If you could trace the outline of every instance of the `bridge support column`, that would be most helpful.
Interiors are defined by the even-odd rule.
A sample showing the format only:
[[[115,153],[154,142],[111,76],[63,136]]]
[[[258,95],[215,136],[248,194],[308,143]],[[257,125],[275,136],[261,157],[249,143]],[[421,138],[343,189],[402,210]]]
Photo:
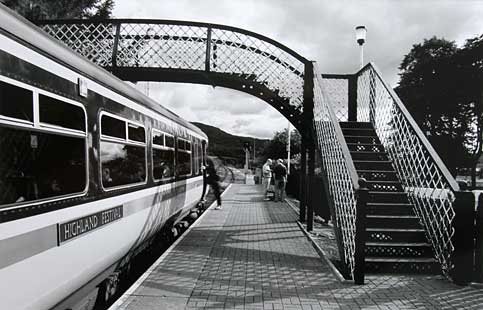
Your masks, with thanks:
[[[357,74],[355,74],[348,77],[348,121],[352,121],[356,122],[357,120]]]
[[[314,206],[315,198],[314,200],[315,187],[314,189],[315,184],[314,180],[315,162],[315,147],[314,143],[311,143],[308,148],[309,157],[308,168],[308,179],[307,194],[308,200],[307,209],[307,231],[313,231],[314,213]],[[321,190],[323,189],[318,189]]]
[[[304,137],[302,137],[301,150],[301,164],[300,185],[300,189],[299,214],[299,218],[300,222],[305,222],[306,220],[306,206],[307,188],[306,183],[307,173],[306,153],[307,149],[306,142]]]
[[[308,206],[307,229],[309,231],[313,230],[313,201],[311,193],[312,192],[314,171],[315,167],[315,137],[313,124],[314,118],[314,72],[313,63],[310,61],[305,62],[304,74],[303,105],[304,109],[303,114],[304,129],[301,156],[302,154],[302,167],[303,193],[303,215],[302,212],[302,203],[301,206],[300,218],[305,220],[305,207]],[[309,152],[309,165],[308,178],[307,175],[306,152]]]
[[[451,275],[454,282],[459,285],[465,285],[473,280],[474,272],[473,268],[474,252],[474,241],[475,233],[474,228],[475,212],[474,208],[475,202],[473,193],[464,189],[462,191],[456,192],[455,207],[454,206],[455,216],[453,223],[454,234],[452,239],[454,247],[454,250],[452,254],[452,262],[454,265]]]

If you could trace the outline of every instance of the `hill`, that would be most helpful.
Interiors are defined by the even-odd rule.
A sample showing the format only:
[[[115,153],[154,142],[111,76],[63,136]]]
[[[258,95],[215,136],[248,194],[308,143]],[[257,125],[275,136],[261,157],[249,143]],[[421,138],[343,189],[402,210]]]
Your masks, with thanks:
[[[251,137],[232,135],[216,127],[197,122],[192,122],[192,124],[200,128],[209,138],[209,142],[208,155],[217,156],[227,162],[239,167],[243,167],[245,160],[244,146],[247,142],[251,147],[251,154],[253,154],[253,146],[255,144],[256,161],[262,161],[263,151],[270,140],[268,139],[260,139]],[[253,155],[249,158],[253,161]]]

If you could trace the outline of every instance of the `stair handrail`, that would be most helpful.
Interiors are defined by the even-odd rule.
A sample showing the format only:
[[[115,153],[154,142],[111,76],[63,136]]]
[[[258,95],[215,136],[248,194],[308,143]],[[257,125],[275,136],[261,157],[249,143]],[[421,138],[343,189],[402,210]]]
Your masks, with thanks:
[[[426,236],[432,245],[436,258],[441,265],[441,269],[447,277],[452,278],[455,270],[454,258],[458,251],[457,247],[459,246],[455,240],[455,220],[460,204],[464,204],[467,199],[462,199],[460,187],[397,95],[382,78],[381,73],[373,63],[369,63],[356,73],[357,81],[357,97],[358,121],[371,122],[393,165],[404,189],[414,207],[415,212],[424,227]]]
[[[377,66],[372,62],[368,63],[355,74],[358,76],[364,71],[371,67],[374,71],[377,76],[380,80],[385,88],[389,93],[397,106],[405,117],[418,137],[421,142],[425,147],[442,174],[443,174],[445,178],[453,192],[461,191],[459,185],[451,174],[446,166],[418,125],[398,96],[395,92],[387,83],[382,77],[381,73]]]
[[[314,112],[313,125],[317,146],[320,152],[323,172],[324,185],[328,194],[328,203],[334,218],[334,228],[339,250],[339,254],[342,262],[345,267],[344,273],[351,276],[356,284],[364,284],[365,240],[365,207],[367,199],[367,190],[365,180],[359,178],[338,120],[334,111],[325,87],[325,83],[314,62],[313,66],[314,80]]]

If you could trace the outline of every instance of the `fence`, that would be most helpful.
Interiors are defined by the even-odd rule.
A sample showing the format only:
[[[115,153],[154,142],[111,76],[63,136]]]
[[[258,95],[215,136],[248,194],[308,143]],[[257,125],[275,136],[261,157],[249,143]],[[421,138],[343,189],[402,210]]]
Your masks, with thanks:
[[[364,245],[365,241],[364,212],[366,200],[363,194],[368,191],[359,187],[359,179],[348,149],[337,117],[334,111],[332,101],[327,94],[331,92],[327,87],[329,83],[323,78],[314,64],[314,127],[317,144],[321,156],[323,176],[331,212],[334,216],[336,234],[341,258],[347,269],[346,274],[350,276],[359,284],[364,283]]]

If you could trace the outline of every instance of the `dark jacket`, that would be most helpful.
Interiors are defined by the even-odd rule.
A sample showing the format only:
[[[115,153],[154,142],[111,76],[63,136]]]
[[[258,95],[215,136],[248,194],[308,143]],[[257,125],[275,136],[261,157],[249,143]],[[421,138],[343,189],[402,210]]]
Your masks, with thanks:
[[[214,167],[215,166],[208,165],[206,168],[206,182],[209,184],[213,184],[219,181],[219,176],[218,176]]]
[[[287,169],[283,164],[279,163],[278,163],[273,170],[274,176],[276,180],[281,180],[285,179],[285,178],[287,174]]]

